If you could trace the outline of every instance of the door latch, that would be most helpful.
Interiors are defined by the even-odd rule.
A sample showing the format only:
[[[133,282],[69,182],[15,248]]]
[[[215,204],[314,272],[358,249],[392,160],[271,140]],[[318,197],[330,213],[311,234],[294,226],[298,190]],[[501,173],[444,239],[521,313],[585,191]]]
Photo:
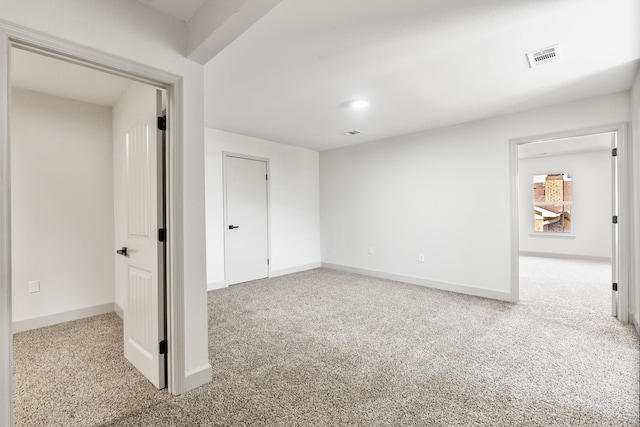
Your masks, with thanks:
[[[128,257],[127,249],[126,247],[122,247],[121,249],[116,251],[117,253],[118,254],[123,256]]]

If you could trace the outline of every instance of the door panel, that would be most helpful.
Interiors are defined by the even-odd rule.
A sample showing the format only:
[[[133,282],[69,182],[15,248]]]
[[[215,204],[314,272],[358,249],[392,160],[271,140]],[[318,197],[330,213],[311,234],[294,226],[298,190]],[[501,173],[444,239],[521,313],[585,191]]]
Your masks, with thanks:
[[[127,133],[126,142],[127,196],[128,201],[127,218],[129,238],[151,239],[150,231],[152,223],[151,206],[152,202],[151,197],[152,193],[151,188],[154,184],[151,169],[154,153],[156,142],[151,140],[151,124],[147,123],[133,125]]]
[[[225,156],[225,193],[226,197],[225,248],[225,271],[226,283],[229,285],[267,277],[269,273],[268,260],[268,219],[267,172],[267,165],[266,161]]]
[[[151,339],[151,330],[153,326],[149,312],[149,304],[146,302],[153,298],[153,273],[129,265],[128,290],[128,344],[132,345],[138,351],[148,360],[153,360],[153,350]]]
[[[124,133],[123,138],[116,137],[116,144],[122,143],[125,147],[114,147],[114,169],[124,176],[113,179],[120,187],[115,200],[115,212],[122,217],[116,220],[117,248],[126,247],[126,253],[121,253],[116,259],[119,280],[124,282],[124,352],[127,359],[158,388],[164,388],[166,384],[165,372],[166,354],[160,354],[160,342],[165,339],[164,274],[164,243],[158,241],[158,229],[164,227],[163,193],[162,189],[163,163],[163,134],[157,130],[158,107],[161,103],[162,92],[155,88],[137,83],[133,83],[123,98],[127,105],[119,107],[118,114],[129,124],[123,125]]]

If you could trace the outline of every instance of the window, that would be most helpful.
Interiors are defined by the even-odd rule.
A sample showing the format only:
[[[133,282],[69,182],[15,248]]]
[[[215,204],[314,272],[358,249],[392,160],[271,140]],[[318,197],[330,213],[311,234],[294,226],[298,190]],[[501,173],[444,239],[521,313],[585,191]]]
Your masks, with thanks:
[[[572,199],[572,180],[569,173],[555,173],[557,174],[533,175],[533,194],[534,216],[534,232],[539,233],[567,233],[571,232],[571,219],[572,211],[571,207]]]

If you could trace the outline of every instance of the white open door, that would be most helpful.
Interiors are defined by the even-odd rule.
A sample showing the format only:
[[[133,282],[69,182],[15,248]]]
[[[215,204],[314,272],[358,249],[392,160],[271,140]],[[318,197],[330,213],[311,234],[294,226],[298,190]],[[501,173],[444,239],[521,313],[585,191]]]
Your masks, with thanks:
[[[230,155],[224,155],[225,191],[225,276],[227,285],[235,284],[267,277],[269,273],[268,256],[268,215],[267,164],[265,160],[241,158]]]
[[[619,245],[618,208],[618,192],[619,188],[618,177],[618,159],[617,152],[618,148],[617,139],[617,132],[612,132],[611,135],[612,140],[611,144],[612,150],[611,170],[612,176],[612,190],[611,194],[612,206],[612,260],[611,264],[612,272],[612,316],[617,317],[618,313],[618,303],[619,263],[618,257]]]
[[[166,386],[166,361],[164,281],[164,260],[165,248],[163,172],[164,150],[163,132],[158,129],[158,119],[162,110],[162,92],[152,87],[133,82],[126,95],[126,105],[122,107],[125,124],[121,127],[125,135],[115,135],[115,144],[122,145],[114,148],[114,171],[122,175],[113,180],[121,187],[116,193],[115,206],[116,214],[120,213],[120,219],[116,218],[116,242],[117,248],[116,273],[124,302],[124,352],[127,359],[159,389]]]

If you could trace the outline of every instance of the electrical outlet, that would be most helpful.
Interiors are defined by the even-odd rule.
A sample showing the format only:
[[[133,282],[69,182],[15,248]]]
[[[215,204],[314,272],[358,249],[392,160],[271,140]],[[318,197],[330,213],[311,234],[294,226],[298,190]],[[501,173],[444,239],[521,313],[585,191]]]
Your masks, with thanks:
[[[374,253],[373,247],[368,247],[368,253],[369,255],[373,255]]]
[[[421,262],[425,262],[425,258],[424,254],[420,253],[418,256],[418,261]]]
[[[29,293],[35,293],[40,292],[40,283],[37,279],[36,281],[29,281],[28,283],[29,289]]]

